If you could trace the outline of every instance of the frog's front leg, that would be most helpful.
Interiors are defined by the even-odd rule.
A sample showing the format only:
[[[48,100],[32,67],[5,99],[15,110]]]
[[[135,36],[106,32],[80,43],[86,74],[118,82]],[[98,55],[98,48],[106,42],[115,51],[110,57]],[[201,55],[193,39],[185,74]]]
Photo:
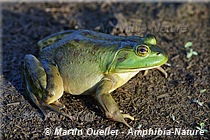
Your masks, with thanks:
[[[95,97],[97,101],[98,101],[102,108],[105,113],[106,117],[112,119],[112,120],[120,122],[125,124],[126,126],[131,127],[124,119],[124,118],[128,118],[132,120],[134,120],[135,119],[131,116],[127,114],[121,114],[121,113],[117,104],[112,97],[110,93],[110,92],[115,86],[115,82],[110,79],[106,78],[104,78],[101,82],[97,89]]]
[[[26,55],[24,59],[24,76],[26,84],[26,88],[29,95],[33,102],[37,105],[44,115],[46,120],[47,115],[46,110],[47,108],[50,109],[69,117],[67,114],[60,112],[60,109],[65,107],[57,100],[63,95],[64,88],[63,90],[63,82],[58,70],[57,67],[51,64],[45,62],[41,63],[40,62],[35,56],[31,55]]]

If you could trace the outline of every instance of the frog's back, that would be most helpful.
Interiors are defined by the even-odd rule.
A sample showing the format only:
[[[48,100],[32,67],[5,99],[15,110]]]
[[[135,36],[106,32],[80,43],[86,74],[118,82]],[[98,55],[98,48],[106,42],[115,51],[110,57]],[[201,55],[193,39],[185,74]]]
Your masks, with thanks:
[[[103,78],[105,73],[107,69],[107,65],[111,62],[115,54],[113,45],[109,42],[98,39],[87,38],[86,36],[79,34],[82,32],[74,32],[50,45],[40,50],[40,54],[39,59],[43,61],[47,61],[57,65],[61,76],[63,78],[64,86],[65,91],[74,94],[80,94],[90,89],[94,89],[93,87]],[[116,47],[119,44],[115,43]],[[80,85],[80,87],[77,86]]]
[[[65,31],[62,31],[51,35],[39,41],[37,45],[39,49],[40,50],[55,43],[56,42],[63,39],[64,38],[74,33],[76,33],[76,35],[79,35],[87,38],[98,39],[108,41],[120,41],[127,40],[138,41],[142,39],[137,36],[130,36],[126,37],[122,36],[114,36],[106,34],[93,31],[87,30],[69,30]]]
[[[62,39],[58,40],[52,44],[43,48],[40,52],[40,60],[46,60],[55,64],[56,64],[62,77],[63,77],[64,87],[65,91],[69,92],[73,94],[80,94],[93,87],[102,79],[108,70],[109,65],[112,63],[117,52],[122,46],[126,45],[130,45],[134,42],[130,41],[124,37],[118,37],[104,34],[86,30],[80,30],[72,32],[68,35],[64,33]],[[77,86],[80,85],[80,87]]]
[[[62,31],[51,35],[41,40],[37,43],[37,45],[39,49],[40,50],[55,43],[56,42],[69,35],[75,31],[73,30],[68,30],[66,31]]]

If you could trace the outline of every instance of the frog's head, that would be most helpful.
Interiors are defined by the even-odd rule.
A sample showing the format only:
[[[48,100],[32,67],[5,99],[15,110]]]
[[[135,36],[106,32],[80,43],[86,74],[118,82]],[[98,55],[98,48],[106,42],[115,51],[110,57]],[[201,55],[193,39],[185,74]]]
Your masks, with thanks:
[[[165,50],[162,49],[156,45],[156,41],[155,36],[154,36],[150,34],[146,34],[143,39],[142,37],[141,39],[137,45],[129,45],[131,46],[126,45],[117,50],[117,52],[109,68],[109,72],[129,72],[139,70],[145,70],[150,69],[161,66],[162,65],[166,63],[168,59],[168,56]]]

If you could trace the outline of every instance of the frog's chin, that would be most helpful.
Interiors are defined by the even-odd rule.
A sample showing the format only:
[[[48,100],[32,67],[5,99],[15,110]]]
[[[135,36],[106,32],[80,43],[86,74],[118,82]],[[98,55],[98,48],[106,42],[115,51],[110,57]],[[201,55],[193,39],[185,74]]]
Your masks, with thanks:
[[[119,69],[116,71],[124,73],[125,72],[129,72],[142,71],[146,70],[153,69],[161,67],[161,65],[157,66],[155,66],[143,68],[129,68],[123,69]]]
[[[160,66],[156,66],[145,68],[130,69],[126,69],[122,70],[123,69],[119,70],[116,70],[117,73],[136,73],[134,75],[138,73],[140,71],[145,71],[144,75],[146,75],[148,71],[148,70],[152,69],[156,69],[160,71],[165,77],[166,79],[168,76],[168,75],[166,71],[161,67],[161,64]]]

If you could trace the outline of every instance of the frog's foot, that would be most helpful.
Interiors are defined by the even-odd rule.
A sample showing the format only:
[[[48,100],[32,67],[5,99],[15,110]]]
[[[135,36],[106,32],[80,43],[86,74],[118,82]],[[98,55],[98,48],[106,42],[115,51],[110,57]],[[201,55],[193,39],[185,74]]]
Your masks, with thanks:
[[[156,69],[160,71],[165,77],[166,79],[168,76],[168,75],[166,71],[161,67],[157,67]]]
[[[148,74],[148,70],[145,70],[143,75],[146,76]]]
[[[50,104],[47,104],[41,101],[40,104],[39,108],[42,112],[44,115],[46,121],[47,117],[48,112],[47,114],[46,111],[47,110],[53,111],[66,117],[72,119],[70,120],[74,120],[74,118],[68,114],[60,111],[62,110],[60,109],[65,109],[65,106],[63,105],[58,101],[56,101]]]
[[[34,94],[28,89],[30,88],[26,88],[29,90],[27,90],[29,94],[30,98],[35,105],[37,106],[44,116],[44,120],[48,119],[47,118],[47,114],[49,113],[46,112],[47,108],[41,105],[41,104]]]
[[[74,118],[73,117],[66,113],[62,112],[61,113],[61,109],[65,109],[65,106],[60,103],[59,101],[56,101],[50,104],[47,104],[43,102],[41,102],[41,107],[47,108],[49,110],[53,111],[66,117],[71,119],[73,122]],[[43,113],[45,116],[45,121],[47,117],[47,116],[48,115]],[[43,108],[40,109],[43,110]]]
[[[58,101],[58,100],[50,104],[49,105],[42,101],[43,100],[38,100],[36,96],[33,93],[33,91],[32,93],[28,87],[27,90],[29,94],[30,98],[35,105],[37,106],[44,116],[44,120],[46,120],[48,116],[49,111],[48,113],[46,110],[47,110],[55,111],[56,112],[71,119],[72,120],[74,120],[73,117],[65,113],[60,111],[60,110],[65,108],[65,106]]]
[[[108,78],[104,78],[101,82],[101,83],[97,89],[97,91],[95,97],[99,103],[101,107],[107,118],[111,119],[115,121],[120,122],[131,128],[131,127],[125,120],[125,118],[129,118],[129,119],[133,120],[135,119],[131,116],[127,114],[123,114],[121,113],[117,104],[114,100],[109,92],[106,92],[111,90],[117,85],[114,85],[118,82],[112,81],[112,80]]]
[[[169,77],[168,76],[167,72],[161,67],[156,67],[155,69],[159,70],[160,72],[164,74],[165,78]],[[146,76],[147,75],[149,70],[145,70],[143,75]]]
[[[125,118],[127,118],[133,121],[134,119],[134,117],[133,117],[128,114],[121,114],[119,110],[118,112],[111,113],[107,112],[105,113],[107,118],[111,119],[115,121],[123,123],[127,126],[131,128],[132,128],[125,120]]]
[[[65,105],[64,105],[57,100],[56,101],[50,104],[50,106],[51,106],[57,110],[65,109]]]
[[[134,121],[134,117],[133,117],[128,114],[122,114],[124,118],[128,118],[133,121]],[[123,113],[122,109],[121,111],[120,109],[120,113]]]

